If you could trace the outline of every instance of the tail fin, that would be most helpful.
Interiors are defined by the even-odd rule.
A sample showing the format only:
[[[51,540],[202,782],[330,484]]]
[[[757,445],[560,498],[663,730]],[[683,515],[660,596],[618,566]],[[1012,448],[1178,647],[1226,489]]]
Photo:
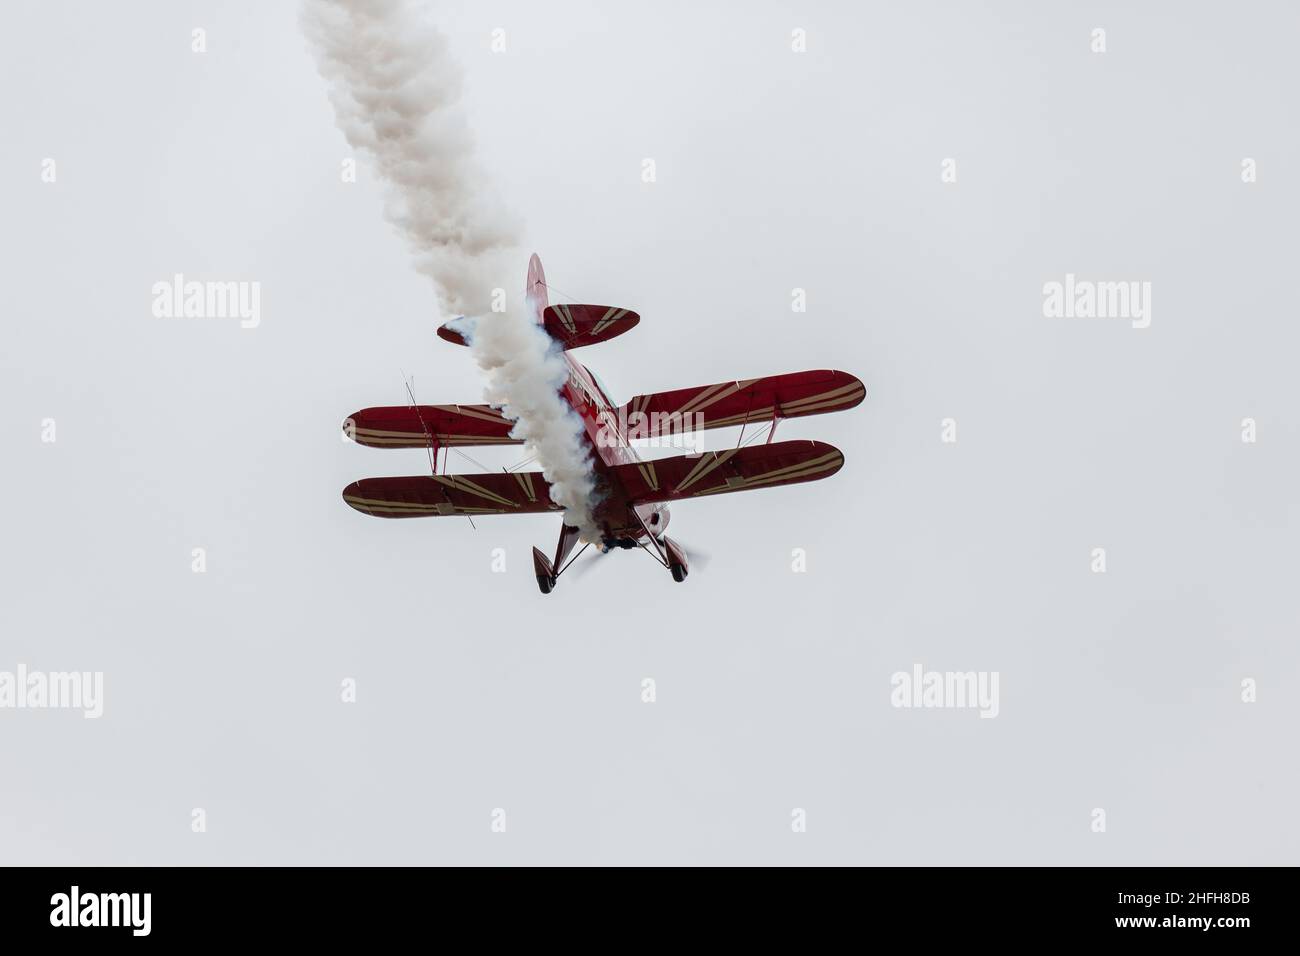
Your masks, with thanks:
[[[569,349],[604,341],[629,330],[639,322],[639,315],[627,309],[605,306],[575,304],[550,306],[548,302],[548,289],[539,255],[533,254],[530,258],[525,290],[529,307],[534,310],[535,321],[543,326],[551,338],[559,343],[562,349]]]
[[[529,261],[525,290],[525,297],[534,311],[535,319],[538,324],[542,323],[542,316],[548,305],[548,294],[543,267],[539,256],[534,252]]]
[[[544,271],[539,257],[535,253],[530,257],[525,288],[525,301],[533,312],[534,321],[538,324],[543,324],[543,314],[549,305]],[[473,320],[460,317],[443,324],[437,331],[439,337],[454,344],[466,346],[470,343],[466,340],[467,326]]]

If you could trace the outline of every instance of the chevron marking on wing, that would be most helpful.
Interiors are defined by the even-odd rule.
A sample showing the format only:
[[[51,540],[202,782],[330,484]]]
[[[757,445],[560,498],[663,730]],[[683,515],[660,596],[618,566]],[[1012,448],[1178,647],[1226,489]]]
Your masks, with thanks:
[[[618,309],[610,307],[602,317],[591,330],[590,335],[593,337],[600,334],[607,326],[619,320],[629,311],[625,309]]]
[[[532,480],[532,473],[524,472],[513,472],[512,474],[520,485],[529,501],[536,501],[536,495]]]
[[[783,405],[777,410],[781,413],[790,412],[786,417],[794,417],[822,412],[831,412],[839,410],[846,410],[853,404],[865,395],[865,390],[857,393],[833,399],[813,405],[806,405],[792,410]]]
[[[767,421],[771,419],[773,414],[772,406],[758,409],[754,409],[747,413],[743,413],[720,419],[705,417],[705,428],[711,428],[722,427],[757,421]]]
[[[720,400],[749,388],[757,379],[738,381],[728,384],[725,388],[730,390],[709,396],[706,401],[703,394],[694,401],[689,403],[681,409],[682,413],[697,413]]]
[[[846,406],[861,398],[865,393],[865,388],[860,383],[783,404],[775,409],[777,414],[787,417],[810,414],[819,411],[830,411],[841,406]],[[706,419],[706,427],[715,428],[767,420],[773,417],[774,409],[772,405],[744,413],[723,418]]]
[[[856,397],[856,393],[865,393],[865,388],[859,381],[835,389],[789,402],[782,403],[782,410],[802,410],[807,406],[836,401],[847,401],[852,397]]]
[[[374,512],[424,514],[432,514],[437,513],[440,504],[434,503],[402,502],[385,499],[368,498],[351,495],[344,495],[345,501],[352,505],[368,512]]]
[[[554,308],[564,327],[570,335],[576,334],[576,326],[568,306],[563,304],[557,304]]]
[[[432,478],[442,484],[457,490],[463,490],[482,498],[508,507],[515,508],[519,507],[518,503],[498,495],[467,479],[463,476],[453,475],[433,475]]]
[[[368,514],[373,514],[370,501],[359,497],[345,494],[343,499],[351,506]]]
[[[843,457],[839,451],[834,451],[816,459],[742,479],[740,482],[729,484],[727,482],[696,492],[695,496],[750,488],[778,481],[787,481],[828,471],[842,463]]]
[[[673,412],[676,414],[686,414],[695,410],[697,406],[702,407],[733,392],[735,383],[723,383],[723,384],[707,387],[702,390]]]
[[[652,460],[642,463],[638,463],[637,466],[647,486],[652,490],[659,491],[659,484]]]
[[[741,449],[731,449],[719,452],[711,452],[703,456],[693,469],[677,486],[676,491],[680,492],[685,490],[697,481],[704,477],[733,457]]]

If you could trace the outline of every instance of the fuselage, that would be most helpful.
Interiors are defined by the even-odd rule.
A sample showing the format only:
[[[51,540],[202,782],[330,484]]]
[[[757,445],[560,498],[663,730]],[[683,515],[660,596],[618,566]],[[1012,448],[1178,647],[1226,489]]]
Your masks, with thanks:
[[[669,507],[664,503],[633,505],[623,485],[610,470],[611,466],[640,462],[640,458],[629,444],[618,423],[617,406],[586,367],[565,352],[569,373],[561,394],[583,423],[585,439],[590,449],[597,480],[598,504],[594,512],[608,543],[627,543],[645,538],[647,528],[657,537],[668,527]]]

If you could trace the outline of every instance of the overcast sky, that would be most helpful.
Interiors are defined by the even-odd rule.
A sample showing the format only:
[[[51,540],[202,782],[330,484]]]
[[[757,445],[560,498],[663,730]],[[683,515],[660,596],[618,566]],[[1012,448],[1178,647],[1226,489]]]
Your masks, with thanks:
[[[1290,4],[437,3],[431,12],[465,71],[464,105],[492,182],[525,225],[517,282],[535,250],[564,298],[638,310],[639,328],[581,354],[622,401],[637,393],[830,366],[862,378],[868,398],[850,413],[785,422],[777,436],[833,442],[847,462],[831,480],[674,505],[672,534],[712,559],[681,585],[639,553],[613,553],[541,597],[528,549],[554,549],[558,517],[375,521],[340,500],[352,479],[426,471],[424,454],[344,443],[339,423],[359,407],[405,403],[404,370],[422,403],[480,402],[483,386],[469,354],[436,338],[436,296],[383,216],[383,190],[368,170],[341,181],[347,148],[289,3],[10,3],[0,41],[0,223],[7,315],[0,373],[7,510],[0,549],[0,670],[103,671],[105,712],[0,709],[0,862],[28,864],[438,863],[1295,864],[1300,847],[1296,636],[1297,334],[1294,301],[1299,13]],[[152,285],[175,276],[260,283],[260,322],[154,317]],[[999,714],[891,706],[891,674],[924,669],[999,674]],[[1066,278],[1150,283],[1150,321],[1045,317],[1043,286]],[[469,449],[489,469],[514,464],[517,449]]]

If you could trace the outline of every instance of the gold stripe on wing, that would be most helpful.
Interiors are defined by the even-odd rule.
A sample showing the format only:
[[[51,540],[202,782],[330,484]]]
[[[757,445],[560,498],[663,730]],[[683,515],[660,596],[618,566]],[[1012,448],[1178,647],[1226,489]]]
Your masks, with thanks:
[[[723,383],[718,385],[704,387],[675,411],[674,414],[685,414],[694,410],[696,406],[703,402],[710,403],[728,394],[727,390],[732,388],[735,383]]]
[[[858,383],[849,386],[781,405],[776,410],[778,417],[798,417],[819,412],[830,412],[854,403],[865,396],[865,387]],[[769,420],[773,417],[774,409],[771,405],[764,408],[719,419],[709,419],[706,415],[703,428],[716,428]]]
[[[842,455],[837,449],[817,458],[799,462],[757,474],[753,476],[740,478],[740,482],[746,484],[758,481],[777,480],[810,468],[818,468],[823,465],[834,464],[838,461],[842,462]],[[732,487],[741,487],[733,482]]]
[[[617,310],[612,307],[607,309],[600,319],[589,329],[588,335],[592,337],[596,336],[612,321],[611,317]]]
[[[425,431],[399,430],[387,430],[364,427],[357,427],[352,430],[352,434],[363,435],[376,438],[395,437],[418,437],[422,438],[426,437]]]
[[[652,460],[642,463],[638,461],[637,466],[645,483],[652,491],[659,491],[659,485]]]
[[[554,307],[564,329],[571,335],[576,334],[576,327],[568,306],[563,304],[558,304]]]
[[[373,514],[371,508],[366,504],[364,500],[351,496],[345,494],[343,497],[345,502],[350,506],[357,510],[361,511],[368,514]]]
[[[752,386],[759,379],[739,381],[731,383],[727,386],[732,391],[714,395],[706,401],[698,401],[694,403],[688,403],[689,408],[685,407],[681,411],[695,413],[725,398],[740,395]]]
[[[380,438],[364,435],[353,435],[354,440],[359,444],[382,447],[388,446],[399,447],[418,447],[430,445],[428,437],[422,434],[413,434],[405,438]]]
[[[436,513],[438,505],[434,503],[404,502],[390,499],[379,499],[345,495],[344,499],[348,504],[365,510],[378,509],[416,513]]]
[[[762,408],[720,419],[711,419],[705,416],[703,427],[706,429],[771,420],[773,413],[772,405]]]
[[[466,406],[452,405],[434,405],[433,408],[452,414],[502,424],[513,424],[502,413],[489,407],[485,412],[482,408],[474,408]]]
[[[429,436],[422,432],[399,433],[395,432],[384,435],[376,435],[366,430],[357,429],[352,436],[360,443],[366,443],[378,445],[412,443],[419,445],[429,445]],[[469,445],[522,444],[522,440],[510,438],[506,436],[492,436],[461,434],[441,434],[435,433],[434,437],[440,445]]]
[[[599,334],[609,325],[618,321],[627,313],[628,309],[620,309],[610,308],[591,330],[590,335],[594,337]]]
[[[531,477],[531,473],[519,472],[512,472],[512,474],[521,487],[530,502],[534,502],[537,500]]]
[[[855,390],[864,388],[863,383],[857,380],[827,391],[818,393],[782,403],[787,406],[795,406],[827,399]]]
[[[838,397],[812,405],[805,405],[795,409],[781,408],[782,417],[800,417],[813,414],[834,412],[840,410],[846,410],[861,400],[865,395],[865,389],[852,394]]]
[[[860,390],[865,391],[863,384],[856,381],[847,385],[800,399],[782,403],[782,409],[796,409],[806,405],[825,401]]]
[[[806,466],[794,471],[784,470],[780,473],[774,472],[744,479],[739,483],[729,485],[725,483],[696,492],[694,496],[700,496],[723,492],[746,490],[776,482],[789,482],[834,470],[842,464],[842,455],[836,455],[837,460],[829,461],[821,460],[820,464]]]
[[[800,462],[754,476],[750,480],[761,478],[779,477],[797,470],[820,465],[827,462],[842,461],[842,454],[836,449],[818,458]]]
[[[512,508],[519,507],[518,503],[497,494],[469,480],[463,476],[453,475],[432,475],[432,479],[442,484]]]
[[[503,514],[508,513],[501,508],[485,508],[457,505],[413,507],[391,502],[352,506],[369,514],[385,514],[415,516],[448,516],[456,514]],[[348,499],[350,504],[354,504],[352,500]]]
[[[523,444],[522,439],[517,439],[506,436],[453,435],[438,435],[438,439],[442,444],[453,445]]]
[[[741,449],[730,449],[722,452],[710,452],[705,454],[683,481],[678,484],[674,490],[679,493],[700,479],[704,477],[726,462]]]

